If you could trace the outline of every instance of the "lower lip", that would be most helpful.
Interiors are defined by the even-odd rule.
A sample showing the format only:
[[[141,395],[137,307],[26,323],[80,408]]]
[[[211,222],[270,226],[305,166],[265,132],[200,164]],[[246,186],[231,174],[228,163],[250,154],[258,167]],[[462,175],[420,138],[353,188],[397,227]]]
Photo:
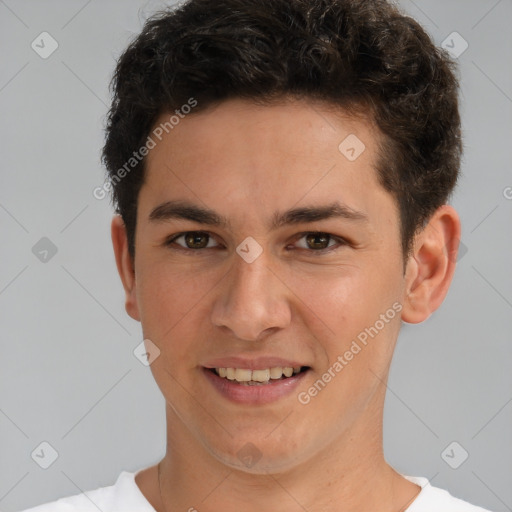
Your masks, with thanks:
[[[264,404],[273,402],[292,393],[310,370],[303,371],[288,378],[282,379],[270,380],[268,384],[258,385],[242,385],[228,379],[219,377],[216,373],[203,367],[203,370],[207,378],[220,393],[224,397],[236,403],[253,404]]]

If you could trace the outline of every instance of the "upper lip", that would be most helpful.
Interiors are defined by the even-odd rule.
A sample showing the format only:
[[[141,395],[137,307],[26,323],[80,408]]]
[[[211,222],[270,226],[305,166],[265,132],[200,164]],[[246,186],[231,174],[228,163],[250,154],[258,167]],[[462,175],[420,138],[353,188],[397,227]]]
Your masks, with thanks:
[[[278,357],[269,356],[253,358],[239,357],[234,356],[230,357],[224,357],[210,360],[204,364],[204,368],[234,368],[256,370],[260,370],[277,367],[299,367],[306,366],[303,363]]]

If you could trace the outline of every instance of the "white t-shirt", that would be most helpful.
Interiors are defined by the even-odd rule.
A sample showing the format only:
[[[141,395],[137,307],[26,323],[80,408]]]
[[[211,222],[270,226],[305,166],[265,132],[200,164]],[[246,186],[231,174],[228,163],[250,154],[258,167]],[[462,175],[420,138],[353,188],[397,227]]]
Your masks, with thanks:
[[[82,494],[60,499],[56,501],[27,509],[22,512],[96,512],[100,511],[105,512],[155,512],[155,510],[146,499],[135,482],[136,473],[123,471],[114,485],[100,488]],[[488,510],[475,506],[452,496],[445,490],[431,486],[427,478],[423,477],[413,477],[402,475],[410,481],[420,486],[422,490],[405,512],[489,512]]]

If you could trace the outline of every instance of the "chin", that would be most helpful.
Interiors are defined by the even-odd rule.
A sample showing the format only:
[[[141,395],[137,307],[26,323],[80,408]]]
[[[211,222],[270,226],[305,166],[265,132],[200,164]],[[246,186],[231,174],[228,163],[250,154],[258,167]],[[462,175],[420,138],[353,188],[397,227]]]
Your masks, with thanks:
[[[206,444],[211,455],[224,465],[234,470],[253,475],[262,475],[286,472],[307,461],[307,457],[304,451],[305,443],[305,437],[299,442],[300,435],[296,433],[297,442],[290,438],[282,439],[269,438],[268,432],[273,429],[267,429],[265,433],[257,435],[246,432],[243,436],[237,437],[226,436],[221,446],[218,438]]]

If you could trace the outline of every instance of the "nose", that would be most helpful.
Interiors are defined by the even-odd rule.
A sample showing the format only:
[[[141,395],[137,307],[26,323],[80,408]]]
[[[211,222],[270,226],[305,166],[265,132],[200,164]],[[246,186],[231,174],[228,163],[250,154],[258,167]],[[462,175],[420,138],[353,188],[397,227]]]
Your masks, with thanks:
[[[257,341],[272,332],[284,328],[289,325],[291,318],[291,313],[286,294],[288,289],[269,266],[269,262],[264,253],[250,264],[236,254],[232,267],[222,281],[219,293],[213,307],[211,319],[215,326],[230,330],[233,336],[246,341]]]

